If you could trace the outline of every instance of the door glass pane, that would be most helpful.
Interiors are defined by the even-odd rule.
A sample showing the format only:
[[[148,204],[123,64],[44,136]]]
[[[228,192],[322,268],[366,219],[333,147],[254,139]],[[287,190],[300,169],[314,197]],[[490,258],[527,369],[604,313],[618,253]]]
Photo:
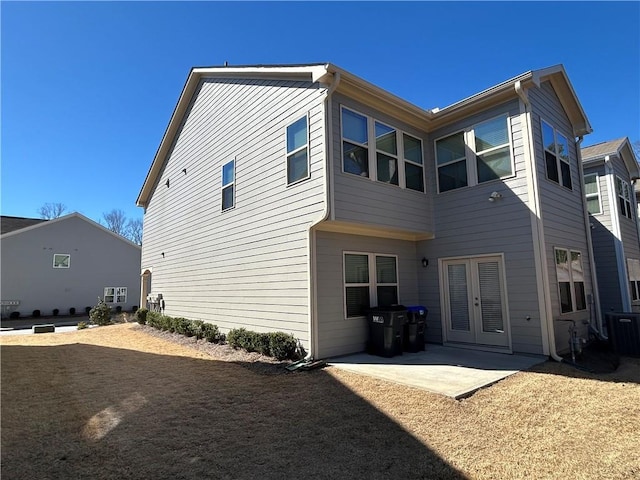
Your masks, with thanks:
[[[375,122],[376,147],[377,149],[393,155],[397,155],[397,143],[396,132],[394,129],[382,124]]]
[[[387,283],[397,283],[396,262],[396,257],[380,256],[376,256],[376,276],[378,284]]]
[[[342,112],[342,134],[343,138],[349,139],[366,145],[368,141],[367,124],[367,118],[349,110],[343,109]]]
[[[466,266],[465,264],[448,265],[448,272],[449,304],[451,315],[451,330],[470,331],[469,307],[468,302],[468,292]]]
[[[347,317],[362,316],[366,315],[366,313],[370,306],[369,295],[369,286],[359,286],[357,287],[346,287],[346,297]]]
[[[345,283],[369,283],[368,260],[368,255],[349,254],[345,254]]]
[[[504,325],[502,311],[502,303],[498,261],[478,263],[478,273],[480,292],[480,300],[482,316],[482,331],[493,333],[504,333]]]

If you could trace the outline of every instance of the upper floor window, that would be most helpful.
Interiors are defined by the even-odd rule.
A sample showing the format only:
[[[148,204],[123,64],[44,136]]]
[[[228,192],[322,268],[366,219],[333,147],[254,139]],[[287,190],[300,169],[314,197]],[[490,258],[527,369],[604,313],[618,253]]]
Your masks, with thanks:
[[[68,254],[54,254],[53,259],[53,268],[70,268],[70,255]]]
[[[424,192],[424,179],[422,141],[393,127],[376,120],[352,111],[346,108],[342,108],[342,133],[343,167],[344,172],[409,189]],[[370,137],[376,141],[369,141]]]
[[[597,214],[602,213],[600,199],[599,178],[597,174],[588,174],[584,176],[585,192],[586,199],[588,212],[592,214]]]
[[[552,181],[561,185],[572,190],[571,169],[570,164],[569,143],[566,137],[561,134],[542,119],[541,123],[542,127],[542,135],[544,150],[547,178]]]
[[[222,168],[222,209],[223,211],[233,207],[235,202],[235,161],[233,160],[224,165]]]
[[[631,196],[629,184],[625,181],[620,178],[621,177],[616,177],[616,190],[618,197],[620,212],[621,215],[631,219],[632,215]]]
[[[458,132],[436,141],[436,161],[438,173],[438,188],[440,193],[459,188],[482,183],[506,177],[513,175],[513,166],[507,116],[501,116],[475,125],[465,131]]]
[[[288,126],[286,130],[287,146],[287,183],[291,184],[309,177],[308,133],[308,117],[304,116],[292,124]]]
[[[629,281],[630,291],[632,300],[636,301],[640,300],[640,260],[628,258],[627,261],[627,265]]]
[[[581,252],[559,248],[555,248],[555,256],[557,279],[559,288],[561,313],[569,313],[586,309],[586,301],[584,279],[584,275]]]

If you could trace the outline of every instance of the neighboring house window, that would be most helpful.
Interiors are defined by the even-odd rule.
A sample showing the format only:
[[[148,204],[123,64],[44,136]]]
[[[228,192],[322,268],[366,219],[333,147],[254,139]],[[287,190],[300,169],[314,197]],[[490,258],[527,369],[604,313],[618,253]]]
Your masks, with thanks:
[[[398,303],[397,257],[393,256],[367,253],[344,253],[344,260],[345,312],[347,318],[365,316],[368,309],[372,306],[390,306]]]
[[[104,290],[104,303],[126,303],[127,299],[127,287],[106,287]]]
[[[631,297],[633,301],[640,301],[640,260],[636,259],[627,259],[627,265]]]
[[[287,152],[287,183],[291,184],[309,177],[308,133],[308,117],[304,116],[292,124],[288,126],[286,130]]]
[[[68,254],[54,254],[53,259],[53,268],[70,268],[70,255]]]
[[[555,255],[556,269],[559,288],[561,312],[566,313],[584,310],[586,309],[586,300],[584,280],[584,274],[581,253],[577,251],[555,248]]]
[[[632,212],[630,191],[629,184],[625,181],[620,178],[621,177],[616,177],[616,192],[617,192],[620,210],[620,214],[630,219],[632,218]]]
[[[589,174],[584,176],[585,192],[586,199],[588,212],[592,214],[598,214],[602,212],[600,201],[599,178],[597,174]]]
[[[572,189],[571,172],[570,164],[569,145],[567,138],[561,134],[550,125],[543,120],[541,121],[542,129],[542,136],[544,149],[546,169],[548,179],[569,189]]]
[[[440,193],[455,189],[508,177],[513,175],[513,166],[507,116],[502,116],[474,125],[466,131],[458,132],[441,139],[436,140],[436,162],[438,173],[438,188]]]
[[[234,189],[235,181],[235,161],[233,160],[222,166],[222,209],[223,211],[233,207],[235,195]]]
[[[343,171],[358,176],[370,178],[377,181],[417,191],[424,192],[424,178],[422,141],[393,127],[376,120],[352,111],[346,108],[342,108],[342,139]],[[375,142],[370,142],[368,138],[375,138]]]

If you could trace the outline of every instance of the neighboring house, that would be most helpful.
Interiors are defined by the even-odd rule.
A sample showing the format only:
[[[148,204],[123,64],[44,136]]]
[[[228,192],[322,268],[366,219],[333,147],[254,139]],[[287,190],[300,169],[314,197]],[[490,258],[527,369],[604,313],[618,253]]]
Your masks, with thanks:
[[[87,306],[94,306],[100,296],[113,308],[120,306],[125,311],[139,305],[140,293],[140,279],[139,275],[141,247],[78,213],[74,213],[52,220],[29,219],[1,216],[2,232],[0,239],[1,261],[1,276],[0,293],[5,312],[18,310],[22,316],[30,316],[34,310],[40,310],[42,315],[50,315],[57,308],[62,316],[68,314],[70,308],[75,308],[78,313],[83,313]]]
[[[142,256],[143,296],[163,294],[167,314],[214,322],[223,329],[242,327],[257,331],[282,330],[296,335],[315,359],[365,350],[368,328],[366,312],[370,306],[398,304],[427,306],[427,341],[495,351],[555,355],[568,347],[568,321],[576,320],[579,335],[586,337],[588,321],[600,326],[597,297],[592,286],[592,263],[578,142],[592,130],[562,66],[527,72],[443,109],[424,110],[332,64],[195,68],[191,71],[136,202],[145,209]]]
[[[602,312],[621,312],[640,311],[640,243],[635,182],[640,176],[640,170],[629,139],[627,137],[582,148],[581,152],[583,161],[585,190],[590,219],[596,271]]]

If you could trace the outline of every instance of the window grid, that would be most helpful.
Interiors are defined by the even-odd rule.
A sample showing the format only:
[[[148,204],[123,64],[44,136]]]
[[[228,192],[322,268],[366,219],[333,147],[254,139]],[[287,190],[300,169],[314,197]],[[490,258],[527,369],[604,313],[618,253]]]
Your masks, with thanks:
[[[554,248],[561,314],[586,310],[586,299],[584,275],[581,252],[562,248]]]
[[[353,318],[365,316],[366,310],[372,306],[387,306],[398,303],[399,293],[397,256],[392,255],[358,252],[344,252],[343,259],[344,273],[343,277],[344,285],[344,312],[345,318]],[[357,265],[357,257],[360,257],[360,261],[367,260],[360,264],[359,271],[354,270],[349,268]],[[354,300],[361,302],[360,305],[354,304]]]
[[[620,214],[625,217],[631,219],[633,218],[631,202],[631,198],[629,184],[625,181],[620,178],[621,177],[616,177],[616,192],[617,192],[620,210]]]
[[[127,287],[105,287],[104,292],[104,303],[126,303],[127,299]]]
[[[569,147],[569,143],[566,137],[560,133],[548,123],[541,119],[542,135],[545,156],[545,160],[547,175],[548,179],[571,190],[572,189],[571,170]]]

